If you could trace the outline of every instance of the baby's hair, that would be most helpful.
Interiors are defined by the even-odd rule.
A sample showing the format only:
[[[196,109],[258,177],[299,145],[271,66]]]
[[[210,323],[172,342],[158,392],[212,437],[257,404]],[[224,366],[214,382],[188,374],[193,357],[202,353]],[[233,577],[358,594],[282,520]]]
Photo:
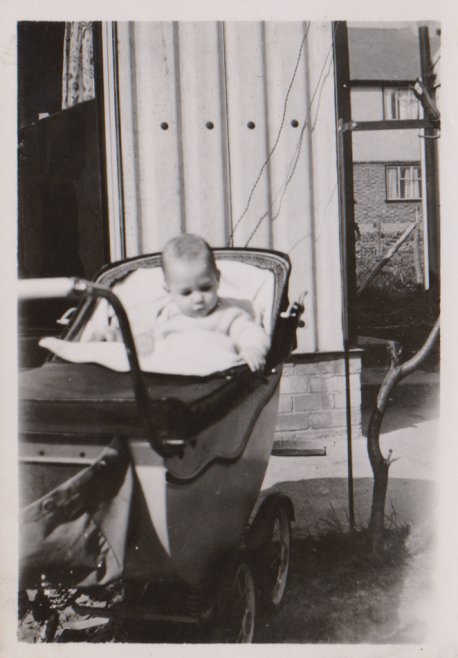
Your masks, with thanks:
[[[209,269],[217,271],[214,255],[212,250],[205,240],[199,236],[191,234],[183,234],[172,239],[166,243],[161,255],[161,264],[165,275],[169,263],[173,260],[179,260],[191,262],[205,256]]]

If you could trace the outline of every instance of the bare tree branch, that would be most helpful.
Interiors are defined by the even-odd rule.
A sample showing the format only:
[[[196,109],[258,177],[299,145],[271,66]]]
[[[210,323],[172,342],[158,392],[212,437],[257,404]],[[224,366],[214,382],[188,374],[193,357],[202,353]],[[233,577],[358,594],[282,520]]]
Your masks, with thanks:
[[[367,445],[368,453],[374,476],[374,482],[371,515],[369,527],[372,539],[373,549],[381,550],[383,543],[386,495],[388,484],[388,473],[390,465],[397,460],[392,458],[392,449],[386,459],[381,452],[379,439],[381,426],[387,403],[396,385],[421,365],[431,351],[439,335],[440,325],[440,317],[439,317],[422,348],[409,360],[400,366],[399,362],[400,350],[398,343],[391,341],[389,347],[391,362],[390,368],[386,374],[379,391],[376,405],[371,415],[368,428]]]

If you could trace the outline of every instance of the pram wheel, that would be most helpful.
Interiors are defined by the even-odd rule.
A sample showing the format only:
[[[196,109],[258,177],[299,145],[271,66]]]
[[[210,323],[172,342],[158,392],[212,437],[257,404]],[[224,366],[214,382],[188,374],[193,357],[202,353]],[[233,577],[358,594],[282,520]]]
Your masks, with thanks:
[[[247,554],[241,553],[229,561],[224,569],[216,599],[216,606],[212,629],[212,641],[216,643],[252,643],[253,639],[255,623],[255,585],[250,562]]]
[[[59,611],[51,609],[46,598],[42,592],[38,591],[33,601],[30,601],[27,592],[24,590],[20,592],[18,611],[19,615],[18,640],[30,643],[46,643],[53,642],[58,628],[59,620]]]
[[[291,533],[290,526],[290,522],[287,512],[283,506],[279,506],[273,523],[271,540],[267,546],[270,558],[269,564],[270,576],[273,582],[273,586],[270,590],[269,598],[271,603],[274,608],[278,608],[283,598],[286,587],[290,558]]]
[[[257,553],[256,565],[257,579],[263,605],[267,612],[277,612],[282,602],[286,588],[290,559],[291,536],[290,515],[284,505],[280,502],[275,501],[271,509],[267,540]]]
[[[55,610],[51,615],[49,619],[44,622],[41,626],[35,638],[35,643],[49,643],[54,641],[54,640],[59,623],[59,613]]]

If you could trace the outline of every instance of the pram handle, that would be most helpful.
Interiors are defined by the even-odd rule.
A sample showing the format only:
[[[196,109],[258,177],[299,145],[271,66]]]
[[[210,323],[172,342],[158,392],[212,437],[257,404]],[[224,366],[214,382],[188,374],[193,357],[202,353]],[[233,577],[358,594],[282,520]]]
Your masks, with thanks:
[[[17,293],[19,301],[38,299],[57,298],[71,296],[74,290],[75,278],[61,277],[59,278],[33,279],[18,280],[17,285]]]
[[[167,456],[184,446],[187,441],[174,439],[170,447],[159,440],[150,417],[147,391],[140,367],[134,341],[127,314],[122,303],[115,293],[109,287],[78,278],[50,278],[48,279],[31,279],[18,281],[18,297],[20,301],[33,299],[56,298],[64,297],[77,298],[97,297],[106,299],[113,308],[119,320],[119,325],[128,358],[135,397],[142,417],[147,438],[154,450],[163,456]]]

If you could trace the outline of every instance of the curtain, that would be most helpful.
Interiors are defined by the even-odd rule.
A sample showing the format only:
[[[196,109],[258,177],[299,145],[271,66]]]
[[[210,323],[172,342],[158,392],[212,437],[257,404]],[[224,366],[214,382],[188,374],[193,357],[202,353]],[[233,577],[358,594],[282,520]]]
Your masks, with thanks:
[[[419,117],[418,101],[410,90],[397,90],[398,111],[397,118],[403,120],[418,119]]]
[[[412,194],[412,198],[417,199],[421,199],[421,171],[420,167],[413,167]]]
[[[386,120],[400,120],[419,119],[419,103],[410,89],[389,89],[385,88],[384,93],[384,111]]]
[[[94,79],[92,22],[67,22],[65,30],[62,93],[62,109],[66,109],[79,103],[95,98]]]
[[[399,198],[398,191],[398,167],[387,167],[387,199],[395,199]]]
[[[400,190],[400,198],[404,199],[408,199],[412,198],[411,193],[411,167],[401,167],[400,170],[400,186],[399,184]]]

